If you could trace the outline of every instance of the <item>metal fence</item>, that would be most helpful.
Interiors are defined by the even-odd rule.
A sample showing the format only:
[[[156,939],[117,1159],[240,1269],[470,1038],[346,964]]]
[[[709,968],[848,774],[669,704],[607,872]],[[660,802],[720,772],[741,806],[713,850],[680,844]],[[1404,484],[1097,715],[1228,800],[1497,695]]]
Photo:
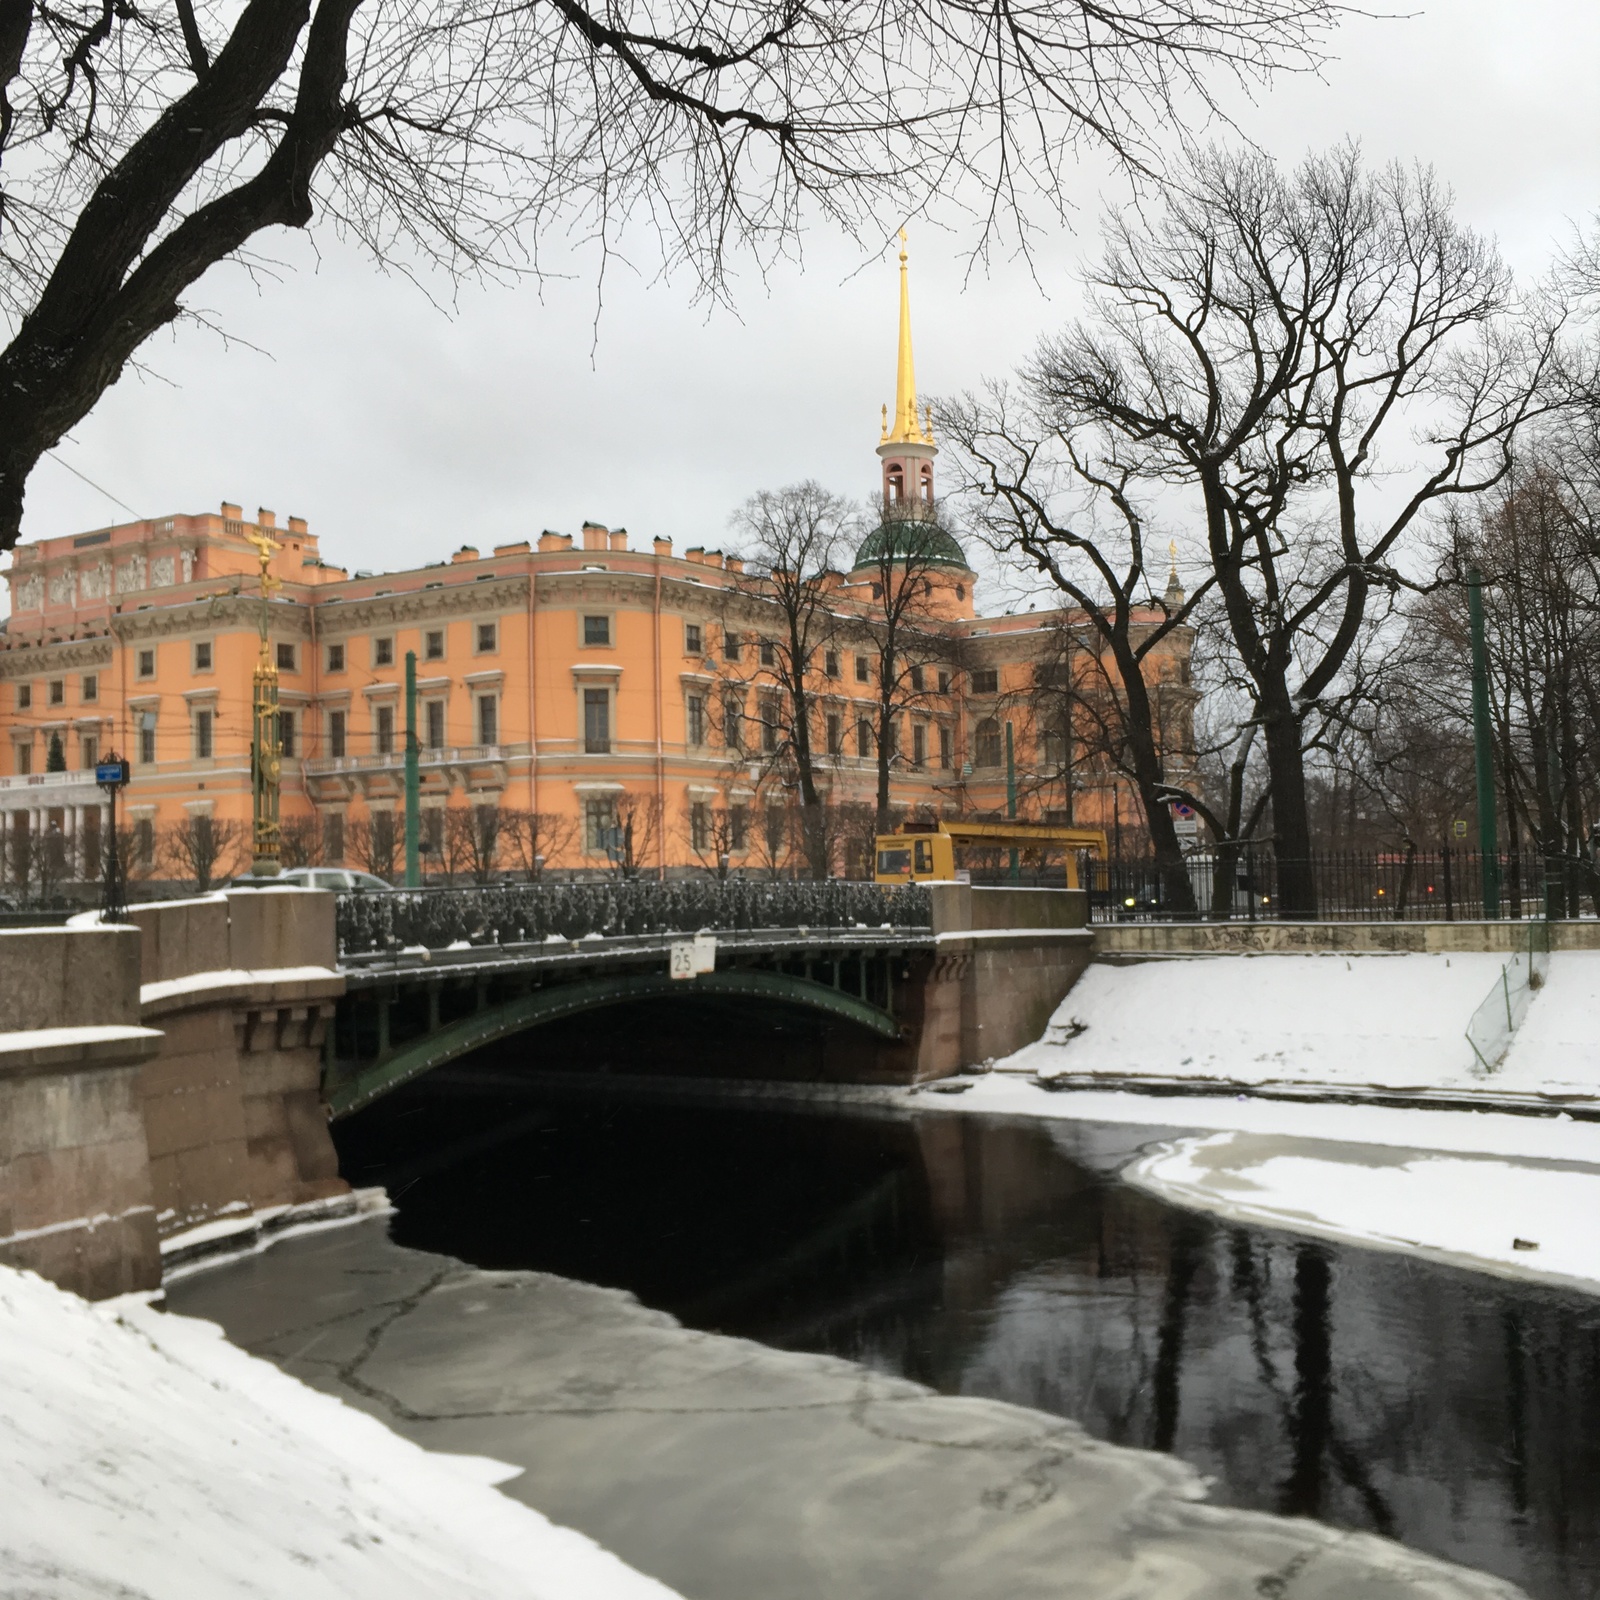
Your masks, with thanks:
[[[1478,851],[1443,847],[1411,852],[1320,851],[1308,859],[1319,919],[1333,921],[1471,920],[1484,917],[1483,857]],[[1161,920],[1196,916],[1205,921],[1267,920],[1279,916],[1281,863],[1270,847],[1244,849],[1232,863],[1207,854],[1188,857],[1185,870],[1195,909],[1184,906],[1174,886],[1148,857],[1091,863],[1088,874],[1094,922]],[[1560,908],[1547,908],[1547,860],[1541,854],[1501,853],[1499,916],[1510,918],[1544,917],[1550,909],[1558,916],[1594,909],[1594,869],[1584,860],[1558,862]]]
[[[1545,981],[1549,968],[1550,944],[1549,921],[1535,917],[1520,931],[1519,948],[1506,965],[1468,1023],[1466,1037],[1474,1055],[1478,1070],[1486,1073],[1496,1071],[1508,1054],[1515,1032],[1525,1018],[1533,994]]]
[[[661,933],[776,928],[931,928],[931,896],[924,885],[895,886],[846,881],[707,880],[617,880],[601,883],[507,884],[483,887],[340,895],[338,903],[338,933],[342,953],[351,955],[421,946],[426,948]]]

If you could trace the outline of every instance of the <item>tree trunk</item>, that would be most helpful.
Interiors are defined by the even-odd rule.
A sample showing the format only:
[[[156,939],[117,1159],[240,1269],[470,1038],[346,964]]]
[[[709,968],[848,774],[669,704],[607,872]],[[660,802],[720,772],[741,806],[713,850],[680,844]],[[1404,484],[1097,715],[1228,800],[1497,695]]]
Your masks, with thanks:
[[[1272,800],[1274,847],[1278,871],[1278,916],[1285,919],[1312,920],[1318,916],[1316,888],[1311,859],[1311,845],[1300,721],[1293,710],[1287,685],[1281,679],[1264,690],[1261,698]]]

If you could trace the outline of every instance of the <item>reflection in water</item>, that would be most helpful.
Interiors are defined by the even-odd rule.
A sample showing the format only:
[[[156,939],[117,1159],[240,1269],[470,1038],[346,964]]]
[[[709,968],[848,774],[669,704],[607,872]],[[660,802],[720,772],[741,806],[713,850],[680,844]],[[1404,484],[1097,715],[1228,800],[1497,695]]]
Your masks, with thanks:
[[[1215,1499],[1372,1530],[1510,1578],[1548,1600],[1600,1593],[1600,1305],[1578,1297],[1378,1253],[1300,1240],[1178,1211],[1115,1180],[1115,1170],[1152,1132],[1074,1124],[1032,1125],[934,1113],[903,1118],[445,1093],[449,1079],[394,1097],[337,1129],[345,1171],[361,1181],[386,1183],[398,1204],[395,1239],[493,1268],[530,1267],[627,1289],[692,1325],[847,1357],[953,1392],[992,1396],[1073,1417],[1109,1441],[1173,1451],[1216,1479]]]

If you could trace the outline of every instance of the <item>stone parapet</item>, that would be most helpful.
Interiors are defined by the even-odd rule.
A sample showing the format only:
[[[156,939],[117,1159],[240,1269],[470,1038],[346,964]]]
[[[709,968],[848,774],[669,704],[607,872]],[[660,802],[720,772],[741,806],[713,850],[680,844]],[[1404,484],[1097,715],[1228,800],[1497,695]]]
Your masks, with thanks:
[[[139,934],[130,927],[60,928],[0,932],[0,1263],[33,1271],[91,1299],[158,1287],[161,1269],[139,1088],[140,1073],[163,1044],[161,1032],[139,1025]]]

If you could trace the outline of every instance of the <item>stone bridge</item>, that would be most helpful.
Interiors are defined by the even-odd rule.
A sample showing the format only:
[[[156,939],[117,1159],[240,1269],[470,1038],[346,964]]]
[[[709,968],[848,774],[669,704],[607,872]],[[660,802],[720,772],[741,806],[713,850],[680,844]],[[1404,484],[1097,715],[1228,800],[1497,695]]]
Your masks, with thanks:
[[[738,1051],[739,1074],[909,1083],[945,1075],[1033,1040],[1091,955],[1084,896],[1064,890],[697,882],[524,886],[341,897],[309,890],[235,891],[132,908],[128,924],[0,931],[0,1258],[94,1297],[153,1287],[188,1253],[351,1204],[327,1125],[426,1072],[506,1041],[519,1068],[539,1069],[550,1030],[568,1027],[566,1067],[584,1066],[584,1020],[604,1011],[652,1016],[644,1050],[664,1071],[695,1070],[683,1047],[706,1032],[722,1032]],[[807,1019],[801,1046],[771,1044],[772,1018]]]

